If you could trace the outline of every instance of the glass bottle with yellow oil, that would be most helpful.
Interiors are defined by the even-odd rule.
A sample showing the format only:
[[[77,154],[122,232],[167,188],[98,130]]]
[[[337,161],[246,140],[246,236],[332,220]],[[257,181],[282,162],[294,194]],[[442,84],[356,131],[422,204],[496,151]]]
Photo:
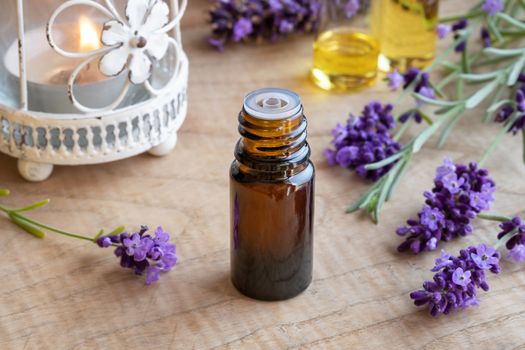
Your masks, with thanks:
[[[431,62],[435,55],[437,38],[435,30],[438,20],[438,10],[439,0],[374,0],[377,4],[374,8],[374,20],[371,25],[373,35],[378,38],[381,46],[381,62],[385,62],[385,65],[381,64],[380,69],[385,70],[396,68],[401,71],[406,71],[409,67],[423,68]]]
[[[320,87],[326,90],[333,90],[346,91],[359,89],[373,84],[377,74],[377,64],[379,52],[379,43],[370,33],[369,28],[370,15],[378,12],[371,11],[374,0],[322,0],[319,30],[313,47],[314,51],[314,62],[311,74],[313,81]]]

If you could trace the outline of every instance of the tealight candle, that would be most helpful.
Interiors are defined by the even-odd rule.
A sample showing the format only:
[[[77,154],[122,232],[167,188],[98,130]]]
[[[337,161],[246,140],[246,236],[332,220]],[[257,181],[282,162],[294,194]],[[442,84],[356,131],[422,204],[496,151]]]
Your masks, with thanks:
[[[69,98],[67,86],[68,79],[75,68],[81,63],[83,59],[74,59],[61,56],[51,48],[46,38],[44,26],[27,31],[25,35],[27,46],[27,70],[29,105],[29,110],[51,113],[74,113],[78,112]],[[81,71],[76,80],[74,90],[76,98],[88,107],[99,108],[111,104],[118,97],[127,78],[125,74],[121,74],[115,77],[105,77],[93,63]],[[77,39],[78,51],[87,52],[100,48],[99,34],[95,26],[86,18],[80,18]],[[8,50],[4,58],[4,63],[14,84],[19,84],[19,75],[18,44],[15,40]],[[61,29],[71,27],[61,26]],[[59,35],[65,35],[60,30]]]

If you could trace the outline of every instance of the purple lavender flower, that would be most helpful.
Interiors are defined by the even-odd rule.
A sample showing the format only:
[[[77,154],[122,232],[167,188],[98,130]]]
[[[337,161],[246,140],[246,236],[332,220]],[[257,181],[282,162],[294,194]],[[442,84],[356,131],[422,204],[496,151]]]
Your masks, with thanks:
[[[407,72],[402,75],[395,70],[388,75],[387,79],[392,90],[394,90],[403,84],[403,89],[406,89],[414,84],[413,91],[421,95],[430,99],[435,99],[435,93],[430,83],[430,78],[428,72],[422,72],[416,68],[410,68]],[[409,118],[413,117],[418,124],[422,121],[422,117],[418,109],[411,110],[404,113],[399,117],[399,121],[403,123],[407,121]],[[424,103],[420,100],[416,98],[416,104],[419,108]]]
[[[436,32],[439,38],[442,39],[447,36],[447,34],[451,32],[452,29],[450,25],[442,24],[438,24],[436,28]]]
[[[480,304],[476,294],[478,288],[488,291],[489,287],[486,281],[485,274],[485,270],[498,274],[501,270],[499,264],[500,257],[498,252],[494,249],[483,244],[481,244],[476,247],[472,246],[460,251],[460,255],[455,258],[443,252],[441,257],[437,259],[435,266],[431,271],[435,273],[432,281],[427,281],[423,283],[423,289],[412,292],[410,296],[416,306],[428,305],[431,316],[436,316],[441,313],[447,314],[456,309],[460,309]],[[478,258],[483,257],[485,263],[480,268]]]
[[[517,244],[510,250],[508,255],[507,258],[509,259],[513,259],[517,262],[524,262],[525,260],[525,245],[523,244]]]
[[[112,242],[110,238],[106,236],[102,236],[97,239],[97,243],[99,246],[100,247],[106,248],[112,245]]]
[[[450,158],[446,157],[443,161],[443,165],[439,166],[436,170],[436,175],[435,179],[440,182],[443,178],[443,177],[451,173],[455,173],[456,169],[456,167],[452,160]]]
[[[443,187],[448,190],[451,194],[455,194],[461,191],[461,186],[464,184],[465,180],[464,178],[458,178],[456,173],[449,173],[441,178],[442,184],[443,182]]]
[[[218,50],[223,52],[225,45],[228,41],[239,42],[249,39],[254,40],[264,39],[274,41],[280,36],[295,32],[313,32],[317,26],[321,6],[318,0],[216,0],[209,11],[212,28],[212,35],[207,41]]]
[[[252,23],[249,19],[245,18],[241,18],[235,22],[233,29],[233,34],[232,41],[237,42],[241,40],[249,35],[253,32],[253,27]]]
[[[404,77],[398,71],[396,67],[392,72],[387,75],[388,85],[391,90],[394,91],[400,88],[404,83]]]
[[[480,33],[480,34],[483,44],[484,47],[487,48],[492,46],[492,44],[489,30],[485,27],[482,27]]]
[[[506,239],[506,247],[509,251],[507,258],[513,258],[516,262],[525,261],[525,225],[519,217],[515,217],[510,220],[502,222],[500,225],[501,230],[498,234],[497,237],[499,240]]]
[[[469,271],[464,271],[461,267],[457,267],[454,271],[452,275],[452,280],[455,284],[459,286],[466,287],[471,281],[470,276],[471,278],[471,272]]]
[[[361,116],[358,117],[350,116],[345,127],[339,124],[332,130],[333,140],[331,142],[335,149],[327,149],[324,153],[329,165],[333,165],[337,164],[345,168],[354,169],[358,175],[375,181],[388,172],[393,165],[393,163],[381,168],[374,170],[369,170],[365,169],[365,165],[377,162],[386,158],[396,153],[401,149],[401,145],[397,142],[393,140],[389,133],[394,127],[394,121],[391,113],[393,107],[390,105],[383,106],[380,102],[370,102],[364,109]]]
[[[451,28],[454,33],[454,40],[456,40],[460,37],[459,31],[464,29],[467,28],[468,24],[468,20],[466,19],[461,19],[459,20],[453,24]],[[459,53],[460,52],[462,52],[466,50],[466,41],[462,41],[455,46],[455,51]]]
[[[292,22],[285,19],[281,21],[279,25],[279,32],[282,33],[290,33],[292,32],[294,28],[294,24]]]
[[[435,272],[436,272],[440,270],[445,267],[449,266],[453,264],[452,257],[451,255],[447,253],[443,250],[441,250],[441,257],[437,258],[435,261],[435,267],[430,271]]]
[[[434,90],[430,87],[428,86],[424,86],[420,88],[418,93],[422,96],[423,96],[429,99],[435,99],[435,95]],[[416,100],[416,102],[419,106],[423,104],[423,102],[419,100]]]
[[[498,112],[495,118],[496,122],[504,123],[505,124],[510,123],[510,117],[516,113],[518,114],[517,118],[513,122],[508,131],[514,134],[514,135],[521,131],[525,128],[525,86],[521,86],[516,92],[515,99],[516,104],[516,108],[509,104],[502,107]]]
[[[486,246],[481,244],[478,248],[476,253],[471,253],[471,257],[474,262],[477,266],[479,268],[484,270],[489,269],[493,265],[497,264],[499,259],[495,257],[497,251],[491,247]]]
[[[351,18],[358,12],[360,8],[360,4],[359,0],[348,0],[347,4],[345,6],[344,10],[347,17],[347,18]]]
[[[270,0],[268,1],[269,5],[271,11],[276,12],[281,11],[283,8],[283,4],[282,6],[281,0]]]
[[[399,227],[396,231],[400,236],[406,237],[405,241],[398,247],[398,251],[411,251],[417,254],[423,251],[431,251],[436,249],[439,241],[448,241],[455,237],[465,236],[472,232],[471,220],[476,217],[480,211],[488,209],[493,199],[493,194],[495,190],[495,184],[485,169],[479,169],[475,163],[471,163],[467,166],[460,164],[453,164],[449,159],[445,159],[443,165],[437,168],[432,191],[423,193],[426,199],[424,207],[418,214],[418,219],[407,220],[407,225]]]
[[[425,205],[421,213],[421,219],[420,219],[422,224],[427,226],[429,229],[433,230],[437,230],[440,225],[442,225],[445,218],[443,214],[439,209],[435,208],[433,208],[429,207],[431,206]]]
[[[122,267],[133,269],[138,276],[146,272],[146,283],[150,284],[160,278],[159,272],[169,272],[177,262],[176,249],[175,244],[169,243],[170,236],[160,226],[156,229],[153,237],[147,234],[148,227],[142,226],[140,231],[131,235],[127,233],[123,233],[119,235],[106,236],[102,236],[98,238],[97,242],[100,247],[108,247],[112,245],[116,247],[114,252],[116,256],[121,259],[120,263]]]
[[[502,0],[485,0],[482,6],[482,8],[489,16],[493,16],[497,13],[503,10],[503,4]]]

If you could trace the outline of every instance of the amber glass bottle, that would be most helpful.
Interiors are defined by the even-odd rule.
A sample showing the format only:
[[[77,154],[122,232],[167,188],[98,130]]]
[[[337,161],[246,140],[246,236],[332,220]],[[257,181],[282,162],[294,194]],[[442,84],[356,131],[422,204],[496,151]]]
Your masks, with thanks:
[[[271,88],[254,91],[245,98],[244,106],[239,116],[239,131],[242,137],[236,145],[235,157],[230,170],[231,212],[231,280],[239,291],[250,297],[263,300],[280,300],[294,297],[308,287],[312,279],[313,253],[314,168],[309,159],[310,149],[306,141],[307,122],[298,96],[291,91]]]

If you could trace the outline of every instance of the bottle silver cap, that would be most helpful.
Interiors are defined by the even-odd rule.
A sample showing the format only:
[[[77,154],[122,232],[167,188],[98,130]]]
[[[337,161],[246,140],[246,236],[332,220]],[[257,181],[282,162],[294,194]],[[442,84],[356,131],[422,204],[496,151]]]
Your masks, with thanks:
[[[264,88],[253,91],[246,96],[244,100],[244,110],[250,115],[259,119],[268,120],[275,120],[286,119],[294,116],[301,112],[302,107],[300,97],[295,93],[289,90],[278,88]]]

